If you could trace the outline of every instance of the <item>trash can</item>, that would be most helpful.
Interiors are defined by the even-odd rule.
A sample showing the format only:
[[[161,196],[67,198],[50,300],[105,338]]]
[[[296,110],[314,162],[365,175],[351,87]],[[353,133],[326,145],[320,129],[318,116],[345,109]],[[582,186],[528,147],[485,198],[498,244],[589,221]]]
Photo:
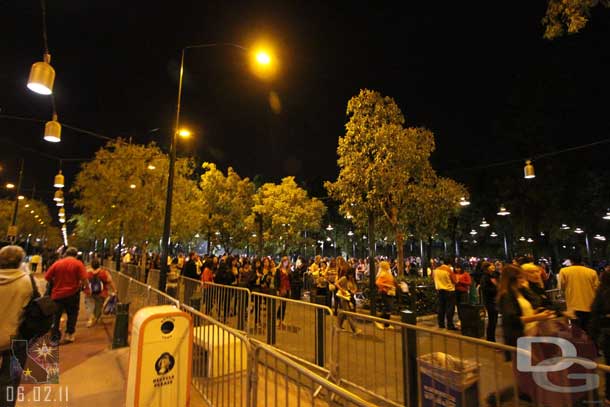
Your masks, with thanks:
[[[480,305],[460,304],[461,312],[461,333],[465,336],[480,338],[485,337],[485,322],[486,314],[484,306]]]
[[[472,360],[462,360],[442,352],[436,352],[418,357],[418,363],[420,375],[420,387],[422,398],[421,403],[422,407],[445,407],[449,406],[460,407],[479,407],[479,364]]]

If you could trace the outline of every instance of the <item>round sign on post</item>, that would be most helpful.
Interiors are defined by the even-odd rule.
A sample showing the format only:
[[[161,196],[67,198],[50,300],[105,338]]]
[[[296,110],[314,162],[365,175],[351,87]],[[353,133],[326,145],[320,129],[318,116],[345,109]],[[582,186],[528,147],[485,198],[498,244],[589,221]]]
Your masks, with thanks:
[[[188,406],[190,401],[191,366],[192,362],[191,356],[193,339],[193,327],[190,315],[172,306],[165,306],[146,307],[138,311],[133,318],[129,361],[126,406],[130,407],[143,406]]]

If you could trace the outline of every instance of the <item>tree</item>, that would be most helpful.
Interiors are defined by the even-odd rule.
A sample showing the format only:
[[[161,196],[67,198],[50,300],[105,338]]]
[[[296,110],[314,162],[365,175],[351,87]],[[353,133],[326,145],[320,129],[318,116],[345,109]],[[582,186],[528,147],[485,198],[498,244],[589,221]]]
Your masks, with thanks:
[[[306,232],[319,230],[322,220],[327,208],[319,199],[309,197],[307,191],[297,185],[293,177],[285,177],[280,184],[266,183],[259,188],[254,196],[254,203],[251,214],[246,221],[251,232],[260,233],[259,225],[262,225],[262,236],[265,242],[269,242],[268,249],[279,251],[286,253],[293,250],[298,250],[314,241],[306,236]]]
[[[425,128],[404,128],[404,117],[393,99],[369,90],[363,90],[349,101],[347,112],[351,117],[346,126],[346,135],[339,139],[338,153],[339,177],[334,183],[327,182],[326,186],[331,196],[340,202],[340,211],[361,227],[368,221],[369,242],[374,243],[376,235],[374,225],[376,218],[380,220],[379,229],[393,234],[397,247],[399,272],[403,274],[404,262],[404,236],[409,230],[420,237],[429,236],[446,224],[448,217],[457,209],[460,196],[467,196],[465,189],[454,181],[437,176],[429,162],[429,158],[434,149],[434,134]]]
[[[35,237],[43,237],[51,226],[52,218],[50,214],[49,209],[46,204],[38,200],[25,198],[19,201],[19,208],[17,221],[18,231],[17,241],[25,241],[30,234]],[[9,226],[12,222],[15,200],[0,200],[0,233],[6,234]]]
[[[226,252],[230,253],[235,248],[241,248],[245,246],[251,233],[246,226],[245,221],[250,214],[253,202],[252,198],[255,191],[254,184],[247,178],[242,178],[229,166],[226,177],[213,163],[204,163],[202,166],[205,171],[201,178],[199,185],[201,190],[203,212],[208,215],[202,217],[202,229],[208,231],[208,235],[220,243]]]
[[[75,206],[81,210],[81,215],[75,218],[78,234],[84,236],[99,237],[106,236],[116,238],[125,237],[125,241],[136,244],[152,241],[157,242],[161,237],[169,160],[155,144],[144,145],[130,144],[120,139],[111,141],[97,152],[93,160],[84,164],[77,175],[72,191],[76,193]],[[189,240],[197,232],[202,211],[198,205],[200,201],[200,192],[193,177],[193,163],[187,159],[180,159],[176,164],[176,176],[174,182],[174,198],[172,216],[172,241]]]
[[[545,16],[542,20],[545,29],[544,38],[549,39],[554,39],[563,35],[577,33],[586,26],[591,14],[591,10],[600,4],[606,7],[610,7],[610,0],[549,0]]]

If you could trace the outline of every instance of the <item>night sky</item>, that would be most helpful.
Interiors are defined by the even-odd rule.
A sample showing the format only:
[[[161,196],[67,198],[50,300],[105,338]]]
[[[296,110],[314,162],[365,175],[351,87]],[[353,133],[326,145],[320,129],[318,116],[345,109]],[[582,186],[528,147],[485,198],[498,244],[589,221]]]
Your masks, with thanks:
[[[327,1],[275,2],[179,1],[174,2],[47,0],[49,46],[57,75],[54,89],[60,121],[112,137],[125,137],[141,143],[155,141],[167,149],[175,108],[179,51],[184,45],[212,42],[232,42],[248,46],[262,37],[271,41],[282,66],[273,82],[261,82],[249,72],[245,55],[234,49],[224,48],[188,51],[186,63],[183,123],[196,130],[196,138],[181,146],[178,153],[216,162],[223,168],[233,166],[241,175],[274,181],[291,174],[318,196],[323,193],[321,181],[336,178],[336,144],[344,131],[346,102],[362,88],[374,89],[395,98],[411,126],[426,126],[435,132],[437,148],[432,161],[441,174],[457,178],[479,193],[485,192],[478,172],[465,169],[495,162],[519,158],[607,138],[610,126],[607,113],[610,90],[610,11],[598,8],[583,33],[551,41],[544,40],[541,21],[547,4],[541,0],[506,3],[450,2],[390,2]],[[31,64],[42,58],[41,13],[38,0],[0,0],[0,23],[2,27],[0,69],[0,113],[48,120],[51,115],[50,98],[30,92],[25,86]],[[6,140],[63,158],[90,157],[104,142],[64,128],[60,145],[42,141],[42,124],[0,120],[0,161],[6,169],[0,176],[3,182],[16,177],[18,150]],[[26,153],[25,189],[35,184],[50,201],[52,178],[59,164],[33,153]],[[607,146],[577,153],[575,164],[608,170]],[[272,90],[280,96],[283,111],[276,115],[269,109],[268,96]],[[485,171],[487,177],[505,173],[522,174],[522,164]],[[69,185],[79,164],[64,163]]]

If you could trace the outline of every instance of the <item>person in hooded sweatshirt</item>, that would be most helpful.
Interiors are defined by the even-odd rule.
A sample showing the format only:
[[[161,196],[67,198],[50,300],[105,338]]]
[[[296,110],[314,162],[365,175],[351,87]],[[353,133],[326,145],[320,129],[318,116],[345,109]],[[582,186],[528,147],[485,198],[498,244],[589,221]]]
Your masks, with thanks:
[[[7,401],[7,394],[11,393],[7,388],[12,386],[14,390],[11,394],[17,394],[17,387],[20,382],[21,375],[11,376],[11,360],[15,357],[23,367],[26,357],[26,346],[12,346],[11,338],[16,336],[23,314],[24,309],[31,299],[33,292],[32,285],[28,274],[21,267],[25,254],[22,248],[18,246],[5,246],[0,251],[0,309],[2,313],[2,320],[0,327],[0,406],[14,406],[13,396]]]

